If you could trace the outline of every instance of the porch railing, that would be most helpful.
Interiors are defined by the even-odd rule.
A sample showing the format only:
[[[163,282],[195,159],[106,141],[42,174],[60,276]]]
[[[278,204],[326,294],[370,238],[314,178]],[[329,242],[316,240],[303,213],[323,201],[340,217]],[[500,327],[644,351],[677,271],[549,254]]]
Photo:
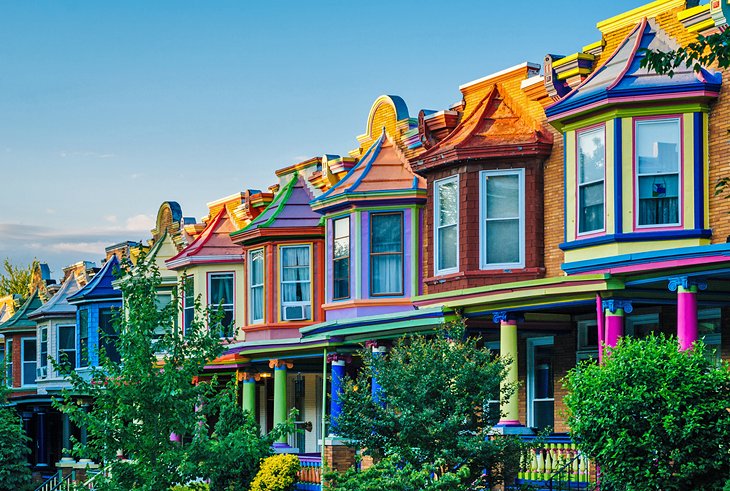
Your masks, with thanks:
[[[300,455],[297,457],[299,457],[301,468],[298,474],[298,481],[296,487],[296,491],[320,491],[322,488],[321,482],[322,476],[322,462],[320,456]]]
[[[61,471],[56,472],[56,473],[46,480],[39,486],[34,491],[50,491],[54,489],[60,482],[62,478],[62,474]]]
[[[560,490],[577,490],[592,489],[595,473],[592,464],[586,456],[579,451],[569,436],[552,436],[546,438],[544,442],[530,452],[523,462],[518,477],[518,484],[529,484],[540,489],[555,491]],[[529,440],[535,437],[524,437]]]

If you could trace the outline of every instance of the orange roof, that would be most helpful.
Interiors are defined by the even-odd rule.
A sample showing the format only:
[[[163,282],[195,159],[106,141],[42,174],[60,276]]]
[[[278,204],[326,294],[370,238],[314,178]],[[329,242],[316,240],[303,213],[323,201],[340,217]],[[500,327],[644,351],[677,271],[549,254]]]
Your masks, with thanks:
[[[227,208],[223,207],[218,213],[213,220],[208,223],[204,231],[189,245],[178,254],[166,261],[169,269],[175,269],[192,264],[228,262],[239,262],[243,260],[241,247],[233,244],[229,234],[238,229],[229,216]]]

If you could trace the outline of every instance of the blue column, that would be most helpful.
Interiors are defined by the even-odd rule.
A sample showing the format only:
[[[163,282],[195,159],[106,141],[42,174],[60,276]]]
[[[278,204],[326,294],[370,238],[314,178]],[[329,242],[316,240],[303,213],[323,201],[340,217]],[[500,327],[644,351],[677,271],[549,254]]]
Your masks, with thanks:
[[[331,393],[330,406],[330,435],[337,435],[337,420],[342,410],[342,404],[340,398],[340,394],[342,381],[345,375],[345,360],[341,355],[334,354],[329,357],[332,365],[331,386],[330,395]]]

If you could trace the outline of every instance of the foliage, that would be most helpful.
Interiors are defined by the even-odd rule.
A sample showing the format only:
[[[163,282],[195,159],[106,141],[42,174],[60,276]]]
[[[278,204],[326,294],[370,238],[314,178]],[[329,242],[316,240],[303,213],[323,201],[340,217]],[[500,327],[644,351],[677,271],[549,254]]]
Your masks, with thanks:
[[[623,338],[606,358],[602,366],[585,363],[570,371],[564,382],[569,392],[565,399],[569,412],[568,423],[582,450],[602,468],[602,482],[627,491],[703,489],[720,489],[730,474],[730,414],[726,408],[730,405],[730,366],[717,367],[705,357],[704,345],[699,341],[691,351],[679,352],[676,338],[650,336],[644,339]]]
[[[155,300],[161,280],[157,267],[141,259],[134,268],[128,263],[123,263],[119,283],[125,301],[125,311],[116,313],[114,323],[118,338],[115,345],[124,363],[111,361],[100,345],[100,366],[91,368],[90,378],[84,377],[62,364],[61,368],[72,383],[72,390],[64,391],[64,401],[55,403],[79,426],[87,428],[89,442],[85,445],[76,444],[74,450],[76,455],[102,462],[114,462],[119,451],[132,462],[119,466],[106,483],[109,488],[158,490],[166,489],[175,483],[185,482],[179,468],[183,448],[169,440],[172,432],[187,438],[200,429],[199,421],[205,414],[196,410],[212,397],[214,384],[192,382],[202,371],[206,361],[213,359],[222,351],[217,335],[209,333],[204,320],[216,316],[207,310],[202,311],[198,300],[195,306],[197,315],[183,337],[176,327],[180,301],[176,295],[171,304],[158,311]],[[88,414],[76,401],[79,394],[94,401]],[[168,326],[162,335],[158,326]]]
[[[272,444],[282,435],[293,431],[293,422],[296,418],[296,413],[291,413],[286,425],[279,425],[266,436],[261,438],[261,429],[251,414],[243,410],[237,402],[237,392],[235,383],[231,383],[226,390],[220,392],[207,406],[218,416],[213,433],[209,436],[207,431],[199,432],[185,457],[189,466],[185,471],[190,477],[205,476],[210,482],[210,491],[234,491],[248,488],[259,469],[261,460],[271,455]]]
[[[299,459],[296,455],[286,454],[279,454],[265,458],[258,473],[251,484],[250,491],[288,491],[292,490],[297,480],[297,474],[300,469],[300,464]]]
[[[210,491],[210,487],[207,483],[199,482],[194,482],[184,485],[176,485],[171,487],[169,491]]]
[[[425,467],[433,467],[438,478],[462,468],[471,469],[463,477],[462,482],[473,482],[481,473],[481,469],[490,469],[494,485],[515,469],[520,457],[521,444],[518,439],[510,437],[489,438],[490,428],[486,413],[487,401],[499,398],[499,383],[504,378],[509,360],[495,359],[489,350],[478,346],[476,338],[467,337],[463,320],[457,320],[434,336],[414,335],[397,340],[387,356],[375,356],[368,349],[360,352],[365,366],[356,379],[345,378],[341,395],[343,406],[342,413],[336,422],[338,435],[363,447],[365,453],[378,458],[385,457],[419,471]],[[370,388],[370,380],[375,374],[381,387],[378,398],[386,404],[382,405],[374,401]],[[508,387],[503,397],[507,397],[517,387]]]
[[[10,262],[9,258],[5,258],[3,262],[3,272],[0,272],[0,296],[15,294],[21,295],[25,300],[30,294],[33,271],[39,262],[36,261],[26,266],[15,266]]]
[[[6,406],[7,389],[1,386],[0,391],[0,490],[7,490],[22,491],[31,489],[31,474],[27,462],[27,456],[30,452],[29,444],[30,440],[26,435],[22,427],[21,419],[14,408]]]
[[[725,31],[707,36],[698,35],[697,40],[677,49],[664,52],[656,50],[644,49],[644,56],[641,61],[641,66],[657,73],[673,76],[676,68],[683,66],[698,71],[704,66],[709,66],[715,64],[722,69],[730,67],[730,48],[728,42],[730,38],[730,29]]]

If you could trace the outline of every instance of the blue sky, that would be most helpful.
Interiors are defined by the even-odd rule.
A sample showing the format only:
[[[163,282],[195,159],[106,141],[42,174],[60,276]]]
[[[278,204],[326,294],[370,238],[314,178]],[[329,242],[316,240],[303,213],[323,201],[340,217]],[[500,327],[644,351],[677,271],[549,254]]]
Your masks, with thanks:
[[[405,2],[169,1],[0,1],[0,256],[24,263],[36,257],[49,263],[57,276],[62,266],[81,259],[99,260],[104,246],[122,240],[146,240],[156,211],[163,200],[178,200],[185,215],[201,218],[206,212],[205,203],[247,188],[265,188],[275,181],[274,170],[308,157],[329,153],[345,154],[357,145],[355,136],[362,133],[371,103],[383,93],[403,96],[413,116],[422,108],[443,109],[459,99],[458,85],[527,60],[541,63],[545,53],[570,54],[599,39],[596,22],[642,4],[635,1],[593,2],[566,0],[552,2],[434,1]]]

